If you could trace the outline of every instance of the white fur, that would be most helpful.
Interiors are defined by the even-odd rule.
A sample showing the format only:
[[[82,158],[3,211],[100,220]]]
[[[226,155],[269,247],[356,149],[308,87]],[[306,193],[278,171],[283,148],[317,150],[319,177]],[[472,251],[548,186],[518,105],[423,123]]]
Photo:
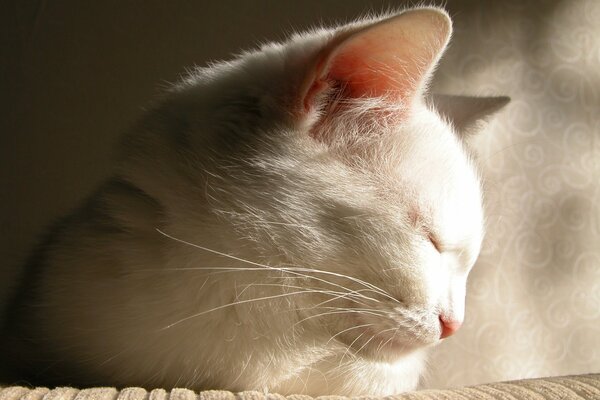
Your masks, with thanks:
[[[484,228],[479,179],[457,133],[417,96],[405,118],[393,117],[406,109],[381,98],[348,101],[344,112],[327,116],[327,109],[319,106],[302,118],[295,118],[289,110],[290,91],[297,87],[302,65],[335,35],[336,30],[320,30],[293,38],[289,43],[265,45],[260,51],[245,53],[235,60],[195,71],[173,90],[126,139],[117,176],[133,184],[154,200],[108,191],[99,192],[102,205],[122,232],[104,233],[80,220],[67,226],[47,254],[39,291],[43,312],[31,312],[28,328],[42,334],[40,354],[63,360],[49,367],[72,375],[75,382],[100,382],[107,385],[184,386],[200,389],[261,390],[291,393],[383,396],[416,388],[424,363],[426,348],[440,341],[439,314],[458,320],[463,319],[465,281],[478,254]],[[440,239],[441,254],[428,239],[430,230]],[[314,131],[327,137],[328,141],[315,140]]]

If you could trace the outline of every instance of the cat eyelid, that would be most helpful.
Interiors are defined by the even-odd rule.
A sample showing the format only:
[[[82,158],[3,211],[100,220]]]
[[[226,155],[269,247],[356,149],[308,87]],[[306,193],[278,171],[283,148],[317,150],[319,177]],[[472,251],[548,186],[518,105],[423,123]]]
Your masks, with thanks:
[[[425,235],[426,237],[440,254],[444,253],[457,252],[457,251],[461,252],[461,247],[457,244],[450,244],[442,242],[437,235],[430,230],[425,229]]]
[[[426,234],[427,238],[432,244],[436,250],[440,253],[444,252],[444,246],[442,246],[438,237],[433,233],[429,230],[426,230]]]
[[[434,247],[440,254],[447,250],[447,246],[443,245],[439,238],[428,225],[428,224],[423,221],[418,213],[412,213],[411,216],[415,225],[421,232],[431,243]]]

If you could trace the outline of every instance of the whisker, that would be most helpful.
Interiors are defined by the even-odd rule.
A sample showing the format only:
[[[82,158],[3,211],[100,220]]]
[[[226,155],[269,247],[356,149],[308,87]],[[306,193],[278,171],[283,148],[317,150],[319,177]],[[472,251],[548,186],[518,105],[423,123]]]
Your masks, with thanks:
[[[366,300],[377,302],[379,300],[360,294],[366,291],[373,292],[373,290],[367,289],[352,290],[333,282],[306,274],[299,273],[290,268],[285,268],[266,266],[267,265],[259,267],[186,267],[163,269],[158,268],[148,269],[137,269],[133,272],[160,271],[194,271],[213,270],[217,271],[204,275],[209,276],[234,272],[257,271],[274,271],[286,273],[297,276],[301,278],[313,279],[324,283],[330,285],[347,290],[349,294],[354,294]],[[310,269],[302,269],[308,271],[314,271]],[[284,279],[291,279],[289,276]]]
[[[340,360],[336,369],[340,369],[342,367],[343,361],[346,356],[350,354],[350,350],[354,344],[355,343],[367,332],[365,331],[358,336],[358,337],[354,339],[351,343],[346,349]],[[371,326],[375,325],[373,324],[369,325]]]
[[[156,228],[157,231],[164,236],[180,243],[188,245],[211,253],[259,267],[271,270],[288,272],[292,273],[297,271],[318,273],[323,274],[330,275],[351,280],[364,286],[372,289],[377,293],[390,299],[397,303],[401,303],[382,289],[374,285],[357,278],[334,272],[302,267],[293,266],[293,268],[278,268],[243,259],[232,255],[208,248],[174,237]],[[322,280],[329,284],[338,285],[330,281]],[[375,301],[375,299],[370,299]]]
[[[395,330],[398,328],[391,328],[380,331],[376,333],[366,342],[358,349],[356,353],[358,353],[365,347],[377,336],[385,332],[387,332],[391,330]]]
[[[359,325],[348,328],[341,331],[332,336],[326,343],[326,345],[327,345],[339,335],[351,330],[366,327],[375,325],[373,324],[362,324],[364,325]]]
[[[377,316],[381,316],[382,315],[369,311],[362,310],[356,309],[339,309],[341,310],[337,310],[325,312],[309,316],[295,323],[293,326],[294,327],[299,324],[305,321],[309,320],[313,318],[317,318],[322,316],[348,313],[352,313],[369,314]]]
[[[293,292],[257,298],[251,299],[241,300],[219,306],[215,307],[211,309],[200,312],[187,317],[183,318],[160,329],[160,331],[168,329],[174,326],[191,319],[219,310],[237,305],[260,301],[267,300],[300,294],[306,294],[306,291],[296,291],[298,292]]]
[[[294,227],[301,228],[309,229],[313,229],[314,228],[308,225],[304,225],[292,223],[282,222],[277,222],[261,220],[258,224],[271,225],[278,225]]]
[[[240,297],[245,291],[251,287],[260,286],[273,287],[277,287],[295,289],[303,290],[307,293],[331,294],[336,296],[335,299],[351,296],[355,293],[351,292],[341,292],[329,290],[307,287],[285,284],[280,284],[272,283],[274,284],[264,283],[252,283],[245,286],[243,290],[239,293],[238,293],[236,297]]]
[[[395,302],[402,304],[399,300],[395,298],[390,295],[385,291],[377,286],[354,277],[329,271],[328,271],[298,267],[294,267],[293,270],[305,270],[320,273],[331,275],[338,277],[345,278],[362,285],[373,290],[374,292],[379,294],[390,299]]]
[[[350,310],[363,311],[371,313],[374,315],[379,316],[385,316],[388,314],[384,311],[370,308],[341,307],[337,307],[329,306],[325,307],[309,306],[311,307],[299,308],[296,310],[301,311],[311,310],[317,308],[325,309],[338,310]]]
[[[378,346],[377,351],[380,351],[386,345],[396,337],[396,335],[399,331],[399,329],[397,328],[395,328],[395,332],[394,333],[387,341],[383,343]]]

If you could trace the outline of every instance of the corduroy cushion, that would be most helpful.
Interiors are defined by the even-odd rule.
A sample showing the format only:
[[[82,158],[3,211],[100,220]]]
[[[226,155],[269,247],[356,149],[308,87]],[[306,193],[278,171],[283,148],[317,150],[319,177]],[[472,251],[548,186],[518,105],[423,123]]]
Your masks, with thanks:
[[[541,378],[484,384],[463,388],[443,390],[429,390],[405,393],[393,396],[387,396],[384,400],[468,400],[472,399],[483,400],[562,400],[573,399],[600,400],[600,373],[574,376]],[[276,394],[250,391],[246,392],[236,393],[225,391],[204,391],[197,393],[187,389],[175,389],[169,392],[162,389],[147,390],[142,388],[127,388],[120,390],[113,388],[100,388],[79,389],[63,387],[54,389],[42,388],[29,388],[18,386],[0,387],[0,400],[287,400],[312,400],[310,396],[296,395],[284,396]],[[344,400],[349,398],[341,396],[320,396],[319,400]]]

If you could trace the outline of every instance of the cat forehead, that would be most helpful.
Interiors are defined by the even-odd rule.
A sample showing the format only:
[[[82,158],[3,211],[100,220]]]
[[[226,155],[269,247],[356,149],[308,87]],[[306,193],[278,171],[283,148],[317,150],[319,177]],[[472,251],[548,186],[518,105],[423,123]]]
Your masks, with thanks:
[[[391,188],[396,194],[396,201],[405,213],[415,213],[433,229],[450,241],[464,247],[477,247],[483,233],[483,211],[481,181],[477,168],[460,139],[446,123],[438,117],[435,112],[426,110],[415,115],[412,122],[401,128],[395,135],[391,135],[388,143],[380,156],[381,168],[381,178],[387,188]]]
[[[453,215],[458,215],[472,209],[474,213],[480,212],[481,206],[481,180],[476,167],[461,143],[450,130],[436,130],[427,132],[420,132],[420,138],[412,142],[410,147],[406,148],[401,162],[396,167],[396,174],[416,195],[415,201],[433,212],[448,214],[446,219]]]

